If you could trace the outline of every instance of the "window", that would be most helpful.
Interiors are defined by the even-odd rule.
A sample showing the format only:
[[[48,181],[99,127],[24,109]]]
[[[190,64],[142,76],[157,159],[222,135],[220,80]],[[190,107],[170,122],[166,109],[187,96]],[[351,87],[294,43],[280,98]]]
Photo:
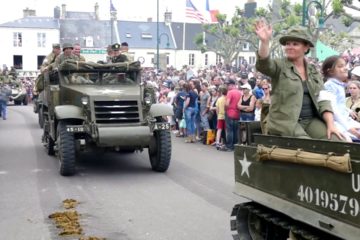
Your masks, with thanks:
[[[247,42],[243,44],[243,49],[244,51],[248,51],[249,49],[249,42],[248,44]]]
[[[217,54],[216,57],[216,65],[220,63],[222,63],[222,59],[220,55]]]
[[[18,32],[14,32],[13,35],[13,46],[16,47],[22,47],[22,33]]]
[[[189,53],[189,65],[192,66],[194,65],[195,61],[195,54],[191,53],[190,55]]]
[[[46,34],[44,33],[37,33],[37,46],[40,47],[46,47]]]
[[[141,36],[142,38],[147,39],[152,39],[152,34],[150,33],[142,33]]]
[[[42,55],[38,56],[37,57],[37,69],[41,69],[40,68],[46,56]]]
[[[208,64],[208,54],[205,54],[205,60],[204,65],[207,66]]]
[[[131,38],[131,36],[132,38],[131,33],[126,33],[126,38]]]
[[[92,36],[88,36],[86,37],[85,38],[85,47],[94,47],[94,43],[93,38]]]
[[[249,64],[255,64],[256,58],[257,57],[252,56],[250,57],[249,58]]]
[[[23,67],[23,59],[22,55],[14,55],[13,58],[13,65],[15,69],[22,69]]]

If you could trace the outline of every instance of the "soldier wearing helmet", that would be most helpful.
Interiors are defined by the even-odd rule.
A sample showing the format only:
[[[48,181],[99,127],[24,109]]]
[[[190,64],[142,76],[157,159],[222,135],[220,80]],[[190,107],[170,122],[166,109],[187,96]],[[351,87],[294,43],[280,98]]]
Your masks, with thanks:
[[[34,90],[34,94],[36,95],[42,91],[44,87],[43,84],[43,74],[44,72],[52,69],[55,63],[55,60],[56,58],[61,52],[60,44],[56,43],[55,42],[52,46],[52,52],[48,55],[47,55],[42,64],[40,68],[40,73],[37,78],[35,84]]]
[[[60,64],[64,62],[66,60],[73,60],[80,61],[80,57],[72,53],[73,49],[74,49],[72,44],[68,43],[64,43],[63,46],[63,53],[62,53],[56,58],[55,63],[55,67],[57,67],[58,68]]]

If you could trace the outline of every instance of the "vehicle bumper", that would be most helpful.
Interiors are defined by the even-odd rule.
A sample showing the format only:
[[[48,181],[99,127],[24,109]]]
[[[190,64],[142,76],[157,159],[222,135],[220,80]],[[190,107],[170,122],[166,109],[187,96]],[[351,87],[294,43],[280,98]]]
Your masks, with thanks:
[[[98,139],[97,144],[100,146],[109,146],[107,147],[116,146],[129,146],[146,147],[149,145],[152,135],[149,126],[129,126],[127,127],[98,127]]]

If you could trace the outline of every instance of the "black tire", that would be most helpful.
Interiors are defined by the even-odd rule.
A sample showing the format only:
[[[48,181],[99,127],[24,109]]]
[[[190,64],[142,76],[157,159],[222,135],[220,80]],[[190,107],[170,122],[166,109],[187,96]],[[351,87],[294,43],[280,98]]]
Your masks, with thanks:
[[[28,101],[27,96],[25,96],[22,102],[24,106],[25,105],[28,105]]]
[[[46,148],[47,154],[50,156],[54,156],[55,154],[55,142],[48,133],[44,131],[44,144]]]
[[[59,121],[57,128],[57,144],[58,156],[60,164],[60,174],[63,176],[69,176],[74,175],[76,171],[76,167],[75,165],[76,161],[76,157],[75,140],[74,135],[71,133],[67,132],[66,127],[66,122],[62,121]]]
[[[43,107],[41,106],[39,106],[38,115],[38,121],[40,128],[43,128],[44,126],[44,118]]]
[[[153,147],[149,147],[149,155],[151,166],[153,171],[160,172],[166,172],[170,164],[171,156],[171,136],[169,131],[155,131],[153,137],[154,145]]]
[[[15,100],[14,101],[14,105],[21,105],[21,101]]]

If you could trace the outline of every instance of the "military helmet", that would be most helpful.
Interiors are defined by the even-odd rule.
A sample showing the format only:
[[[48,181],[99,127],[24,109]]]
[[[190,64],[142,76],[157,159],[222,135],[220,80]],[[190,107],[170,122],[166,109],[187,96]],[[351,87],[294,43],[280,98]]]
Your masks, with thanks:
[[[285,45],[287,41],[301,41],[306,43],[309,44],[310,47],[314,47],[314,43],[312,42],[312,38],[307,28],[305,27],[299,26],[295,26],[290,28],[289,28],[285,34],[279,39],[279,41],[281,45]]]
[[[52,43],[52,48],[56,48],[60,49],[60,44],[58,43],[54,43],[53,45]]]
[[[73,45],[70,43],[64,43],[63,46],[63,51],[68,48],[69,48],[73,49]]]
[[[118,43],[116,43],[112,45],[111,48],[113,51],[121,50],[120,49],[121,45]]]

